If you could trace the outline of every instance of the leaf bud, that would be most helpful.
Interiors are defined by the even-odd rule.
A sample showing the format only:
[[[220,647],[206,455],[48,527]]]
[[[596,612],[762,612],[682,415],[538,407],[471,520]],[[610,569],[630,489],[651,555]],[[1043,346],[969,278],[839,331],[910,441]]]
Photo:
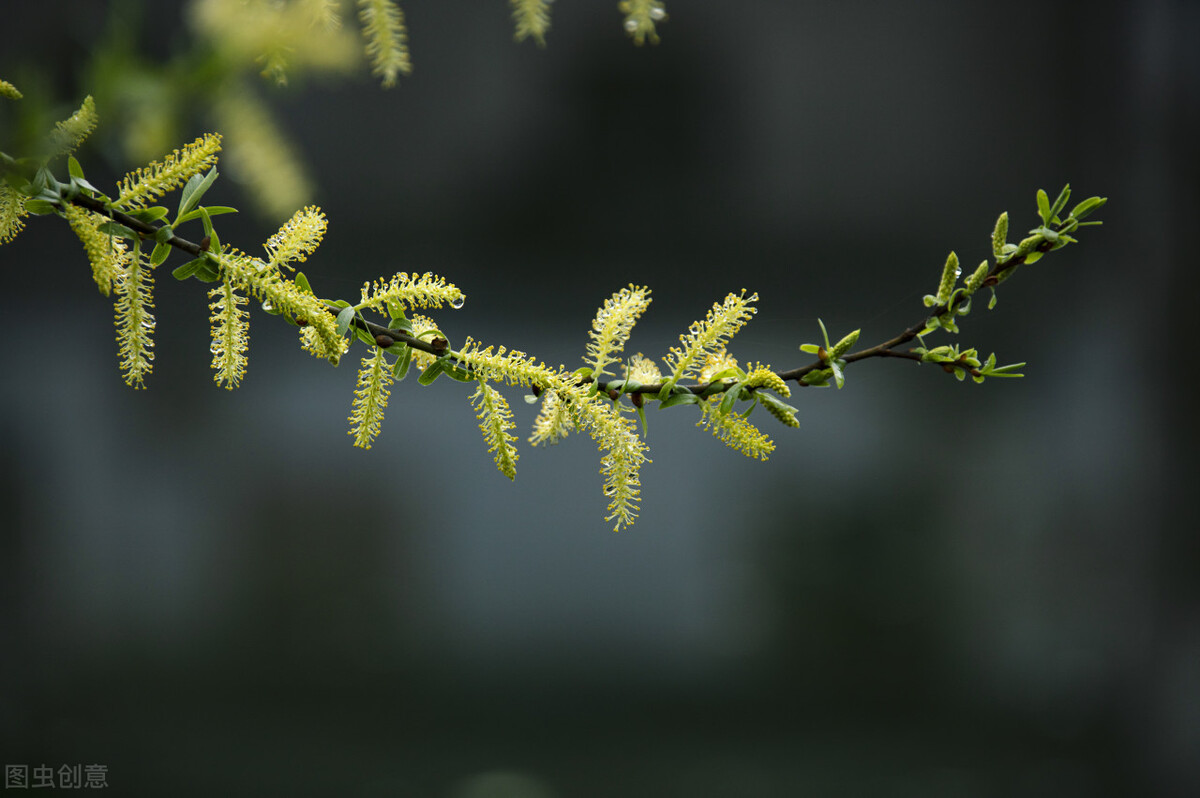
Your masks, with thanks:
[[[388,335],[383,334],[379,334],[374,337],[376,345],[381,348],[386,349],[395,343],[395,339]]]
[[[967,280],[965,285],[968,296],[972,294],[983,284],[988,272],[988,261],[984,260],[971,276]]]
[[[1007,239],[1009,221],[1007,212],[1003,212],[998,218],[993,232],[992,241],[993,252],[995,257],[1000,258],[1004,253],[1004,249]]]
[[[956,253],[952,251],[949,255],[944,266],[936,298],[938,304],[947,304],[960,273],[959,263]]]

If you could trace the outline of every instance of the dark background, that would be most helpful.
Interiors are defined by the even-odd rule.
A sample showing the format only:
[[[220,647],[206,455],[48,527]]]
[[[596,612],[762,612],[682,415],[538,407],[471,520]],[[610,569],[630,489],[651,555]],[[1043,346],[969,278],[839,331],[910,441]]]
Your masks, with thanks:
[[[1027,364],[1025,379],[976,386],[903,361],[869,361],[850,368],[846,389],[798,393],[799,431],[759,418],[779,447],[768,463],[751,462],[696,428],[690,411],[651,412],[643,510],[631,531],[610,532],[593,443],[583,435],[543,452],[524,443],[535,411],[509,391],[523,439],[515,484],[495,472],[459,383],[396,386],[381,439],[368,453],[351,447],[346,424],[359,349],[335,371],[296,349],[292,328],[255,311],[248,378],[236,393],[215,388],[208,369],[207,304],[199,285],[158,277],[156,369],[143,393],[120,381],[108,302],[95,294],[81,248],[58,221],[39,218],[0,254],[6,357],[0,380],[3,483],[0,544],[0,756],[6,764],[105,763],[113,795],[678,796],[1016,796],[1191,795],[1200,789],[1200,567],[1196,543],[1192,356],[1196,263],[1186,255],[1197,217],[1200,6],[1190,2],[670,2],[660,47],[632,47],[612,0],[561,0],[546,49],[514,44],[506,2],[405,2],[416,72],[390,92],[364,76],[264,91],[308,162],[331,230],[306,270],[321,293],[355,297],[362,281],[401,270],[443,273],[468,293],[465,308],[437,316],[454,343],[469,335],[577,366],[595,307],[629,281],[652,286],[654,302],[628,347],[659,358],[691,321],[731,290],[759,291],[759,314],[731,347],[740,358],[796,367],[821,317],[835,336],[861,326],[866,344],[887,339],[918,319],[950,248],[970,267],[986,256],[993,219],[1009,209],[1016,238],[1033,225],[1036,188],[1109,196],[1098,226],[1001,287],[998,309],[963,319],[963,343]],[[104,3],[5,4],[0,76],[41,63],[67,112],[90,90],[78,67],[100,31]],[[155,3],[150,59],[188,37],[175,3]],[[281,221],[247,213],[221,227],[224,238],[252,251]],[[211,201],[244,205],[228,167]],[[97,151],[95,171],[130,168]],[[181,141],[210,129],[201,112]]]

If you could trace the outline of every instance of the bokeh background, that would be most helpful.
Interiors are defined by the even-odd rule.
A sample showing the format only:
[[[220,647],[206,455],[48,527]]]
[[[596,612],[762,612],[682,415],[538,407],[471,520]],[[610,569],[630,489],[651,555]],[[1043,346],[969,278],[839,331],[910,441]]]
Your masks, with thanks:
[[[1109,196],[1100,226],[1002,286],[998,308],[964,318],[963,342],[1027,364],[1025,379],[976,386],[903,361],[868,361],[850,369],[844,391],[801,391],[798,432],[761,419],[779,447],[768,463],[751,462],[696,428],[688,409],[650,414],[642,516],[631,530],[614,535],[604,516],[596,449],[584,435],[542,452],[523,445],[514,484],[494,471],[460,383],[396,386],[381,439],[368,453],[352,448],[346,426],[358,353],[334,370],[297,350],[292,328],[255,312],[248,379],[232,394],[214,386],[208,368],[207,301],[198,284],[158,277],[156,367],[146,392],[130,391],[118,377],[110,302],[96,294],[80,246],[59,222],[38,218],[0,253],[6,365],[0,373],[0,760],[21,764],[105,763],[112,794],[355,796],[1027,796],[1194,795],[1200,788],[1200,561],[1193,499],[1195,264],[1188,245],[1199,214],[1200,7],[1187,0],[1107,3],[672,1],[659,47],[632,47],[612,0],[556,2],[547,49],[513,42],[507,2],[408,0],[414,74],[386,92],[364,73],[257,87],[309,170],[331,230],[306,270],[320,294],[355,297],[362,281],[401,270],[443,273],[467,292],[466,307],[437,316],[454,343],[468,335],[578,365],[594,308],[628,282],[651,285],[654,299],[628,350],[660,357],[689,323],[732,289],[758,291],[760,312],[731,347],[739,357],[795,367],[821,316],[834,335],[861,326],[865,343],[885,340],[918,319],[950,248],[969,266],[986,256],[995,215],[1008,209],[1017,233],[1033,225],[1036,188]],[[148,73],[195,38],[182,3],[49,2],[0,8],[0,72],[62,118],[99,80],[89,61],[118,12],[146,23],[124,26]],[[254,211],[228,165],[210,199],[248,209],[221,226],[223,238],[251,251],[282,219]],[[103,125],[82,158],[94,183],[132,167]],[[182,115],[176,145],[212,128],[203,103]],[[535,412],[510,393],[524,439]],[[21,123],[10,103],[0,119],[12,136]]]

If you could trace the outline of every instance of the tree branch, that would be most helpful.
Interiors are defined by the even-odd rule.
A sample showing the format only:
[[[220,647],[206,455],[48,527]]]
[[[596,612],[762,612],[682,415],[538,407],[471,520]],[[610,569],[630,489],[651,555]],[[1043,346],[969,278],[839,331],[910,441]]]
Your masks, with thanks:
[[[895,337],[874,346],[841,357],[847,364],[875,357],[901,358],[923,363],[921,354],[895,349],[918,337],[933,318],[955,311],[970,298],[959,294],[950,302],[933,306],[930,313]],[[414,349],[440,357],[455,354],[444,338],[437,337],[429,341],[415,337],[402,330],[393,329],[356,316],[351,324],[372,336],[376,346],[385,349],[397,343],[403,343]],[[162,226],[145,222],[124,212],[109,208],[104,202],[81,193],[74,197],[61,199],[107,217],[133,230],[145,239],[154,240],[156,231]],[[663,382],[626,389],[624,380],[605,380],[598,385],[598,390],[618,397],[622,394],[659,394],[664,386]],[[981,284],[990,287],[998,284],[1013,269],[1025,262],[1027,254],[994,264]],[[775,373],[785,381],[795,380],[800,387],[811,387],[802,380],[808,373],[829,367],[829,359],[819,359],[805,366]],[[676,391],[713,395],[725,392],[733,383],[719,381],[675,386]],[[206,251],[201,245],[173,234],[168,244],[194,257],[201,257]],[[943,363],[948,371],[955,367],[962,368],[974,376],[979,376],[979,370],[964,363]],[[1045,253],[1053,247],[1053,241],[1045,240],[1033,252]],[[586,384],[593,381],[593,377],[584,377],[579,382]],[[328,307],[329,313],[336,315],[340,308]],[[471,371],[460,363],[459,368]]]

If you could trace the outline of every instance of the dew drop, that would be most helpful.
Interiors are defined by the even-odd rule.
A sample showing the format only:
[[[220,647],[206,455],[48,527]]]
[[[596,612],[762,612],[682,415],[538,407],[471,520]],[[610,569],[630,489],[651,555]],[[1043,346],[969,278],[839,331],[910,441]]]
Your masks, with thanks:
[[[154,320],[148,319],[142,321],[140,326],[145,329],[149,330],[153,330],[155,326]]]
[[[657,8],[652,8],[649,12],[649,16],[656,21],[660,21],[665,18],[666,14],[664,9],[655,7]]]
[[[465,296],[459,295],[449,301],[450,307],[457,310],[462,308],[465,302]]]
[[[271,302],[269,300],[262,302],[262,310],[266,312],[271,312],[274,308]]]
[[[638,30],[639,24],[635,19],[627,19],[624,25],[625,30],[630,33],[634,33]]]

